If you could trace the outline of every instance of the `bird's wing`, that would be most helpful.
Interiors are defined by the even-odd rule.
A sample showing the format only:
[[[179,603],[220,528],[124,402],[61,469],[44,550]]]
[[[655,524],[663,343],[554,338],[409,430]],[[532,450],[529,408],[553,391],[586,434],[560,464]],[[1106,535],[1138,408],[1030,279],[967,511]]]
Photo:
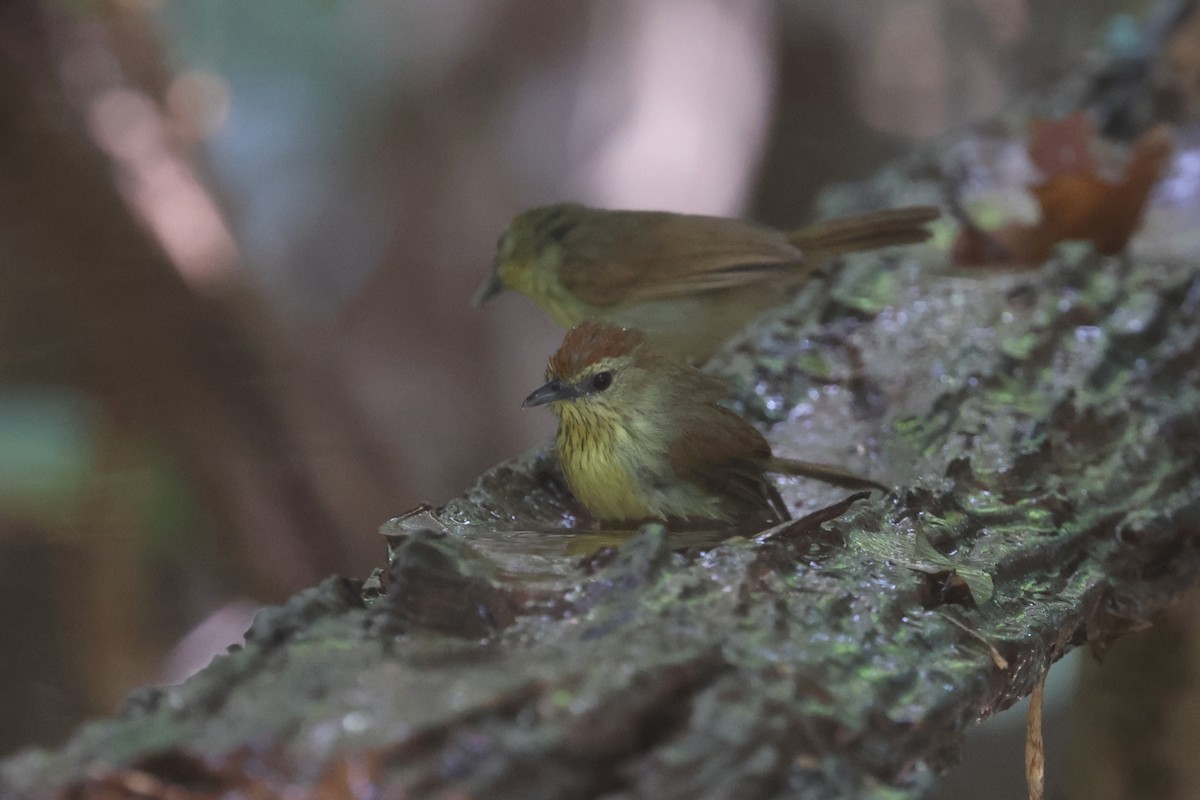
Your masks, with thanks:
[[[770,487],[765,486],[764,466],[771,458],[770,446],[758,431],[733,412],[719,407],[719,414],[708,413],[691,424],[685,423],[668,452],[668,457],[677,476],[709,493],[720,495],[749,508],[772,509]]]
[[[663,300],[714,290],[738,287],[778,274],[803,262],[801,251],[782,233],[768,227],[741,220],[657,212],[607,211],[601,225],[578,225],[564,242],[564,259],[559,276],[564,287],[583,302],[596,306]]]

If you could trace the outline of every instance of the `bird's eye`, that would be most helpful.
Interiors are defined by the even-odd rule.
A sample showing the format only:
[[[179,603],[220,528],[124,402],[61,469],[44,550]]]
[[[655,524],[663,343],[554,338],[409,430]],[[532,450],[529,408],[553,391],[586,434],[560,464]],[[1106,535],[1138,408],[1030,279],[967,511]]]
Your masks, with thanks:
[[[610,371],[604,371],[596,374],[592,377],[591,382],[593,389],[597,391],[603,391],[611,386],[614,374]]]

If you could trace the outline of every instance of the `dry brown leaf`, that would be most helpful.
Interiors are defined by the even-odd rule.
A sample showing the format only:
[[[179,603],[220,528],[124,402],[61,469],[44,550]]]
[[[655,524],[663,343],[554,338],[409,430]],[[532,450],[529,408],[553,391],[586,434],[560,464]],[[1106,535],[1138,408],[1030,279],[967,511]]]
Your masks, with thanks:
[[[1079,111],[1060,120],[1035,119],[1030,122],[1027,149],[1031,160],[1047,181],[1063,175],[1078,174],[1097,174],[1097,166],[1091,151],[1091,142],[1094,137],[1093,127],[1088,117]]]
[[[1173,144],[1168,126],[1160,125],[1144,133],[1133,145],[1123,174],[1115,183],[1099,176],[1089,147],[1094,133],[1089,119],[1080,112],[1059,121],[1036,121],[1031,124],[1028,151],[1044,177],[1043,182],[1029,188],[1042,211],[1039,221],[1031,226],[1013,222],[993,232],[984,232],[957,208],[964,225],[951,254],[959,266],[1019,265],[1033,268],[1045,261],[1062,241],[1088,241],[1106,256],[1121,252],[1140,224],[1148,196],[1169,161]]]

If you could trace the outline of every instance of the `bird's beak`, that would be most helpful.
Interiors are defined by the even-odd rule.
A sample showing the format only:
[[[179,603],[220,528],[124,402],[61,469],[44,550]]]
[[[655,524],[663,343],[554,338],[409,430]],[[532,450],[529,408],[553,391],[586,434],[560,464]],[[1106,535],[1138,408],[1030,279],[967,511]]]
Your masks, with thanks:
[[[565,384],[558,380],[552,380],[529,395],[521,406],[525,408],[537,406],[559,401],[577,398],[581,394],[577,388],[569,384]]]
[[[500,293],[506,288],[498,273],[493,271],[472,297],[471,303],[473,307],[478,307]]]

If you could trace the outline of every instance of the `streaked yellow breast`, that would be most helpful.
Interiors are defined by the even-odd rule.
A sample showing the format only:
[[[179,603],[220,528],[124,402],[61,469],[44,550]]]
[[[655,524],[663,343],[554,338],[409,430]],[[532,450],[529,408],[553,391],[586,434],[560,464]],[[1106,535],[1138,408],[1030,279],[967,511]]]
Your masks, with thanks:
[[[583,407],[573,403],[561,403],[559,424],[556,442],[560,462],[571,490],[593,515],[602,519],[641,519],[661,515],[647,505],[635,474],[631,456],[636,450],[628,432],[615,415],[601,410]]]

